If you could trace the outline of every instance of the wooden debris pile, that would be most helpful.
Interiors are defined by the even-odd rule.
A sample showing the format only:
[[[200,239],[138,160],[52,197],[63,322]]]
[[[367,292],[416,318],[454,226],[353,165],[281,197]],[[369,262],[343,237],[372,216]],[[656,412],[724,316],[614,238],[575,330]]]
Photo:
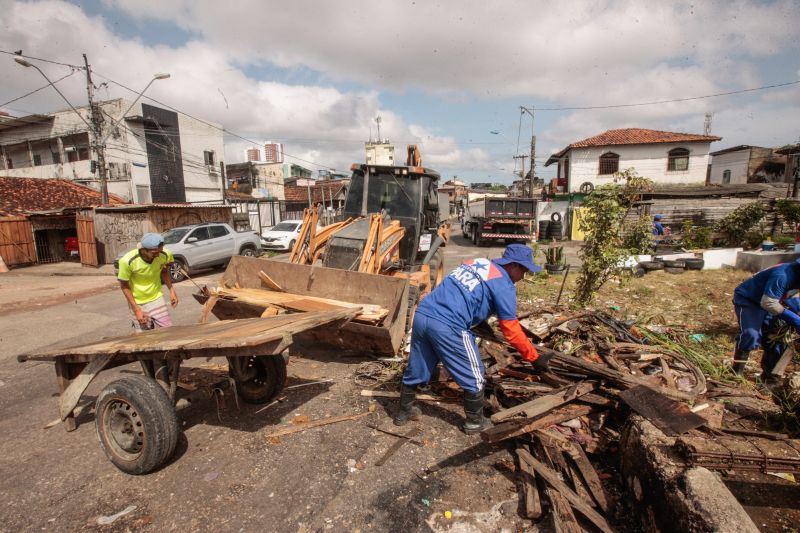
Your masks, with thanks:
[[[583,312],[569,317],[546,313],[521,320],[523,328],[542,353],[552,354],[549,373],[537,375],[529,364],[520,360],[498,334],[488,328],[477,330],[487,371],[487,386],[494,427],[481,434],[484,440],[494,443],[513,439],[523,479],[523,499],[528,519],[544,518],[542,499],[549,501],[550,516],[559,531],[584,531],[576,516],[587,520],[601,531],[612,531],[608,521],[615,506],[600,479],[613,477],[607,473],[598,473],[586,454],[599,454],[618,439],[619,420],[615,425],[608,422],[629,412],[622,404],[628,405],[668,433],[678,435],[707,423],[705,418],[692,412],[685,402],[695,400],[706,391],[706,381],[702,372],[685,357],[645,343],[645,335],[636,328],[598,312]]]

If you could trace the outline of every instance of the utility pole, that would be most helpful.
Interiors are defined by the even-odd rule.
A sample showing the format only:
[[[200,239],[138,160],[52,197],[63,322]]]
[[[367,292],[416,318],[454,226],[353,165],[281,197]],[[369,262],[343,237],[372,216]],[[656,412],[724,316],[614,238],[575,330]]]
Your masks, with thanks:
[[[532,124],[531,128],[532,132],[530,154],[531,163],[530,166],[530,189],[529,193],[532,199],[533,197],[533,187],[535,175],[535,155],[536,137],[533,133],[534,129],[534,109],[533,105],[530,109],[520,105],[521,113],[528,113],[531,117]]]
[[[521,166],[522,164],[520,175],[521,179],[523,182],[523,186],[524,188],[525,170],[525,165],[524,160],[530,156],[526,155],[517,155],[512,157],[514,158],[512,159],[520,159],[521,161]]]
[[[102,126],[104,121],[102,114],[97,106],[94,102],[94,88],[91,76],[91,69],[86,54],[83,55],[86,73],[87,87],[87,91],[91,123],[94,129],[92,133],[94,138],[90,144],[96,154],[97,160],[97,170],[100,184],[101,200],[102,205],[109,203],[107,177],[107,171],[105,157],[105,146],[102,140],[104,138],[102,130]]]

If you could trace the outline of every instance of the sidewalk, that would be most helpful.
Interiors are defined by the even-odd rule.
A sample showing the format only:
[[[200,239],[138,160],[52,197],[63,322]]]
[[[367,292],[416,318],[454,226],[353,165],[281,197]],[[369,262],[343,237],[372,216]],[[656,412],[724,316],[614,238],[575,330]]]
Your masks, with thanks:
[[[0,315],[41,307],[80,298],[114,289],[118,286],[112,265],[104,265],[99,268],[85,267],[73,262],[62,262],[17,268],[5,273],[0,273]]]

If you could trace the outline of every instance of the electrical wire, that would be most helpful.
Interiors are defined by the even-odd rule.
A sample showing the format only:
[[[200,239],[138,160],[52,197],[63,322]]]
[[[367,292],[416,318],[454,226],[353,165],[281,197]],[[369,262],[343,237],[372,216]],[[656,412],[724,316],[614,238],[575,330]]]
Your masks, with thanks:
[[[0,108],[4,107],[10,104],[25,98],[34,94],[51,86],[49,83],[45,85],[11,100],[0,104]],[[52,82],[54,85],[75,74],[78,71],[74,68],[71,72],[60,78]]]
[[[794,81],[781,83],[752,88],[700,96],[645,102],[626,104],[601,105],[595,106],[575,106],[547,108],[535,107],[536,111],[566,111],[583,110],[606,109],[633,107],[674,103],[712,98],[746,93],[800,84],[800,79]]]
[[[13,56],[22,57],[26,59],[32,59],[37,61],[69,67],[74,69],[85,70],[85,66],[75,65],[70,64],[36,57],[26,55],[4,50],[0,50],[0,54],[1,53]]]

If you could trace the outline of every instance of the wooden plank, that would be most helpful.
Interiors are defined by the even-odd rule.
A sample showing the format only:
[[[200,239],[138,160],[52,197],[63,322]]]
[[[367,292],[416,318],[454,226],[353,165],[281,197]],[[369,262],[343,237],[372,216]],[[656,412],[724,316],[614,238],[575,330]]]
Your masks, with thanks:
[[[481,433],[482,438],[486,441],[492,443],[507,439],[521,436],[531,432],[537,429],[542,429],[554,424],[557,424],[577,417],[587,415],[593,411],[593,407],[585,405],[574,404],[555,409],[551,412],[536,418],[531,419],[513,420],[497,425]]]
[[[607,514],[610,508],[606,494],[598,475],[581,446],[572,442],[572,450],[568,452],[576,467],[587,486],[594,500],[597,504]]]
[[[421,433],[421,429],[418,427],[413,428],[406,434],[401,436],[402,438],[393,443],[381,457],[375,462],[375,466],[381,466],[387,462],[408,440],[412,440]]]
[[[706,419],[692,412],[686,403],[676,401],[646,386],[640,385],[619,393],[620,398],[636,412],[646,418],[668,435],[673,436],[679,435],[704,424]]]
[[[575,399],[594,390],[598,385],[593,382],[579,383],[565,391],[557,393],[539,397],[533,400],[499,412],[492,415],[491,420],[495,423],[501,422],[515,416],[522,415],[526,417],[531,418],[538,416]]]
[[[532,467],[525,461],[524,457],[520,455],[520,450],[527,451],[518,447],[517,454],[519,459],[520,469],[523,479],[523,496],[524,500],[525,516],[529,519],[535,520],[541,517],[542,511],[540,496],[536,483],[536,474]]]
[[[364,397],[387,398],[400,398],[400,392],[392,391],[380,391],[364,389],[365,390],[361,390],[360,395]],[[416,400],[431,401],[450,401],[450,399],[448,398],[426,394],[417,393]]]
[[[105,367],[113,358],[113,354],[105,354],[98,357],[86,365],[80,375],[70,382],[66,390],[62,391],[59,397],[61,419],[64,420],[70,415],[78,404],[81,396],[91,382]]]
[[[350,415],[346,415],[315,420],[307,423],[299,424],[283,428],[268,434],[264,437],[268,439],[282,436],[306,430],[307,429],[319,427],[345,421],[356,420],[372,413],[369,412]]]
[[[663,376],[666,384],[669,388],[676,388],[675,380],[671,370],[668,365],[663,356],[659,356],[659,360],[662,371]]]
[[[78,215],[76,218],[76,227],[79,244],[79,251],[81,264],[95,267],[99,266],[98,256],[95,236],[94,219]]]
[[[208,322],[209,315],[219,298],[215,295],[211,295],[203,307],[198,323],[203,324]]]
[[[55,359],[55,370],[60,394],[67,390],[71,381],[70,377],[69,366],[62,358]],[[65,428],[68,432],[73,431],[77,428],[77,424],[74,413],[70,412],[66,418],[60,416],[60,419],[64,421]]]
[[[258,276],[267,287],[269,289],[273,291],[281,292],[285,292],[283,288],[279,285],[262,270],[258,271]]]
[[[603,516],[589,506],[571,489],[562,481],[559,479],[558,474],[534,458],[530,453],[525,450],[521,450],[521,454],[525,460],[535,471],[540,476],[550,485],[569,501],[570,505],[593,523],[599,529],[605,533],[611,533],[613,530]]]

